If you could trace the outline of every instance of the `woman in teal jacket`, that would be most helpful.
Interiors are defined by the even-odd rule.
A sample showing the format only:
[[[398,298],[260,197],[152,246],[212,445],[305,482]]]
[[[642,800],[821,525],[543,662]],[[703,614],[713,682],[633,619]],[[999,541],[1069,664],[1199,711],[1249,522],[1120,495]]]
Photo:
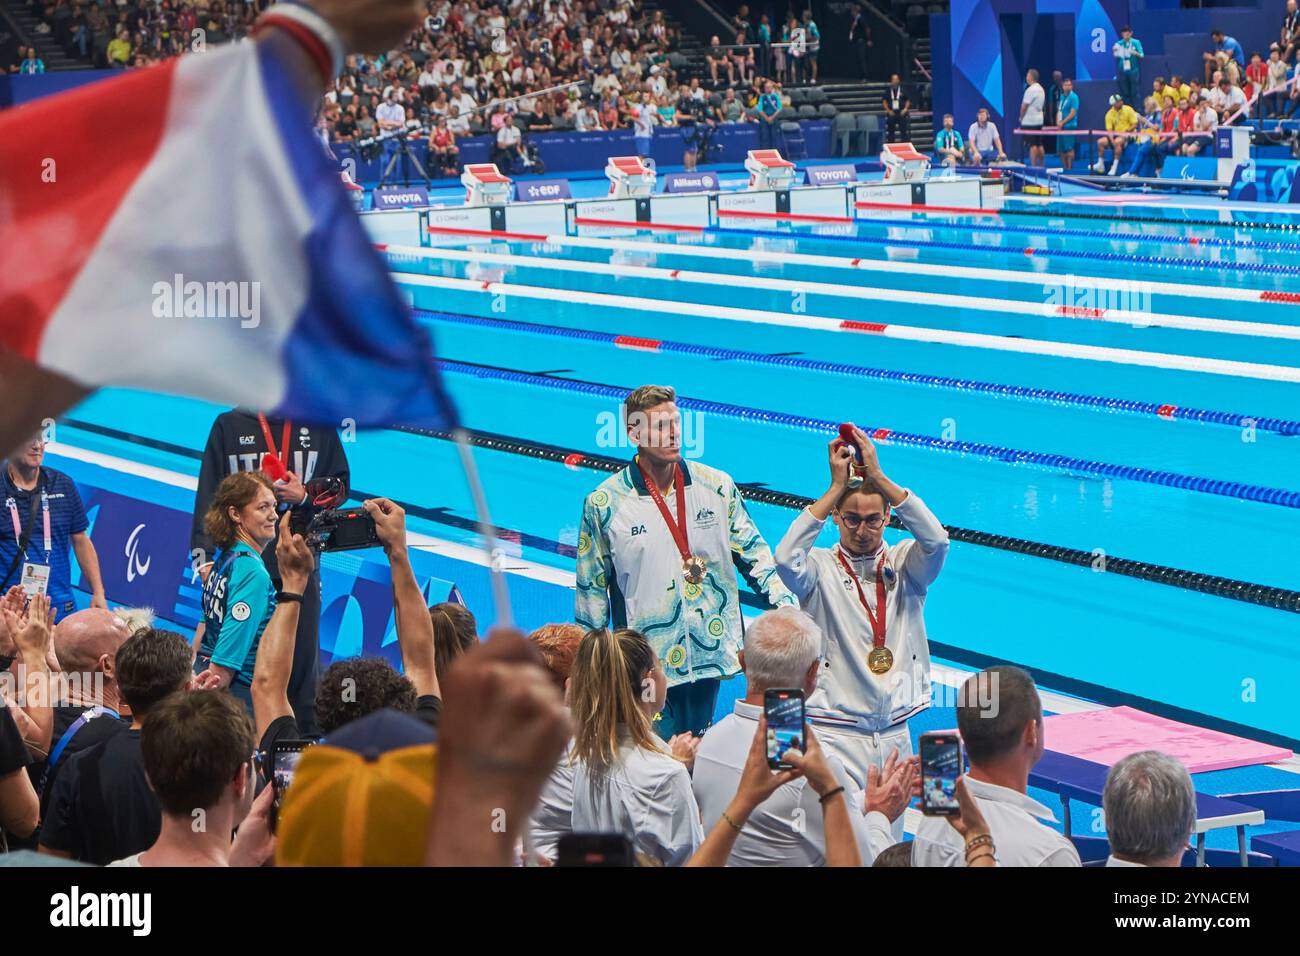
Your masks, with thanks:
[[[261,554],[276,535],[277,503],[269,478],[259,472],[242,472],[224,478],[205,517],[205,529],[220,550],[206,579],[202,596],[203,624],[196,664],[197,686],[209,689],[227,688],[251,709],[251,685],[258,644],[276,604],[275,590]]]

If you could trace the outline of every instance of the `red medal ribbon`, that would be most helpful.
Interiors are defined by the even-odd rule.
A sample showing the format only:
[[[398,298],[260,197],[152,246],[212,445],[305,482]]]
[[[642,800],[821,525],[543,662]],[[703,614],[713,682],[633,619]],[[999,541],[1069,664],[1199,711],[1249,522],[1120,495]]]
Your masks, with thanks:
[[[675,522],[656,484],[638,458],[636,462],[648,490],[663,517],[678,548],[684,562],[691,556],[689,546],[687,530],[684,481],[680,464],[675,465],[674,481],[676,497],[677,518]]]
[[[286,419],[283,425],[281,445],[279,451],[274,441],[268,421],[264,414],[259,413],[258,418],[269,453],[274,457],[280,460],[285,470],[289,470],[288,462],[291,421]]]
[[[876,568],[876,588],[878,619],[873,613],[866,601],[860,580],[841,550],[837,548],[836,553],[838,559],[855,584],[859,599],[870,621],[873,633],[873,647],[880,648],[885,646],[886,622],[886,590],[882,573],[887,554],[882,554]]]

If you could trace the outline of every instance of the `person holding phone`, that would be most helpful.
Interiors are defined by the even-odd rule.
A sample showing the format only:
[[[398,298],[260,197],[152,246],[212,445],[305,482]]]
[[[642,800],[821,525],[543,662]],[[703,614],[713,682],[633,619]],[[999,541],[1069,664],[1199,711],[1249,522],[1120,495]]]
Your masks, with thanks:
[[[939,813],[925,812],[914,834],[912,860],[913,867],[956,867],[989,864],[976,858],[992,852],[999,866],[1044,867],[1080,867],[1080,857],[1072,842],[1053,826],[1057,822],[1052,811],[1028,795],[1028,777],[1044,752],[1042,704],[1031,676],[1019,667],[999,666],[971,675],[960,689],[956,716],[960,740],[971,767],[955,788],[956,814],[969,822],[975,818],[961,803],[963,786],[986,822],[986,839],[977,839],[944,821],[953,819],[954,807]]]
[[[863,785],[871,768],[882,770],[889,755],[896,750],[906,759],[914,753],[907,720],[930,706],[930,660],[923,609],[928,590],[944,566],[949,542],[947,531],[917,495],[891,481],[881,468],[874,444],[862,429],[846,424],[844,431],[853,441],[836,438],[828,445],[829,488],[797,516],[774,553],[779,575],[826,635],[825,670],[809,703],[841,714],[853,722],[856,734],[838,734],[827,741]],[[913,537],[890,546],[883,538],[893,508]],[[838,542],[826,549],[815,545],[829,517],[838,529]],[[902,839],[901,816],[894,824],[895,839]]]
[[[590,631],[581,641],[571,675],[569,702],[576,729],[570,758],[574,765],[572,827],[575,832],[620,832],[631,839],[636,851],[665,866],[682,865],[702,844],[704,836],[687,766],[653,732],[651,718],[663,708],[667,691],[667,678],[648,640],[637,631],[626,629],[611,631],[602,628]]]
[[[828,745],[842,716],[804,705],[804,697],[813,695],[819,678],[824,640],[821,630],[808,614],[791,606],[764,612],[746,630],[741,660],[747,683],[747,697],[737,701],[733,711],[708,730],[699,746],[692,783],[706,829],[729,823],[738,829],[726,862],[735,866],[834,866],[833,837],[822,825],[834,790],[848,809],[848,828],[856,859],[869,866],[879,852],[896,842],[891,822],[901,817],[912,795],[913,768],[911,762],[890,757],[881,773],[872,768],[865,786],[855,781]],[[806,776],[790,779],[759,805],[748,807],[743,818],[732,813],[731,801],[745,786],[751,742],[758,727],[763,728],[765,759],[773,771],[802,766]],[[789,708],[798,745],[784,746],[790,738],[778,728],[780,711]],[[808,770],[813,757],[825,771],[819,774]],[[780,743],[776,753],[771,746],[774,736]]]

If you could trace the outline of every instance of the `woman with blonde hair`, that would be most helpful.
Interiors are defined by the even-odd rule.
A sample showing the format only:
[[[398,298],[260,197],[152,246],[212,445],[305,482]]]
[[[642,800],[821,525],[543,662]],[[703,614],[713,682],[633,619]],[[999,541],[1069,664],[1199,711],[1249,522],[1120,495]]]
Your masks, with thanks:
[[[682,865],[703,842],[704,835],[686,764],[672,755],[653,730],[652,722],[665,703],[668,680],[647,639],[639,631],[596,629],[587,633],[579,647],[570,678],[569,704],[576,729],[570,757],[574,764],[572,828],[577,832],[618,832],[630,838],[635,850],[666,866]]]

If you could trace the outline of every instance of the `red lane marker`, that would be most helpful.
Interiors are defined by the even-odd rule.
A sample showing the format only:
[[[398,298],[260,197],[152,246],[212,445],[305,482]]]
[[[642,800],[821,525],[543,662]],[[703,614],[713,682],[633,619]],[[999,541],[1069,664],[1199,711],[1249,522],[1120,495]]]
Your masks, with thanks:
[[[1035,253],[1035,249],[1026,247],[1022,252],[1027,256],[1033,256]]]
[[[566,456],[563,461],[566,467],[572,469],[576,469],[585,459],[585,455],[575,452]]]
[[[488,291],[491,287],[492,283],[489,279],[489,281],[483,281],[481,285],[481,291]]]
[[[1106,315],[1106,310],[1102,309],[1076,306],[1067,306],[1063,305],[1056,308],[1056,313],[1063,316],[1071,317],[1101,319]]]
[[[379,244],[377,243],[373,245],[375,249],[382,252],[388,248],[388,244]]]
[[[753,211],[731,210],[724,210],[718,209],[718,217],[750,218],[831,223],[852,223],[853,219],[846,217],[824,216],[803,214],[773,213]]]
[[[676,279],[679,275],[681,270],[675,269],[670,272],[670,278]]]
[[[549,237],[545,235],[493,230],[483,230],[445,226],[429,226],[427,230],[430,233],[437,233],[521,240],[522,241],[546,241]]]
[[[1170,404],[1160,405],[1157,411],[1157,416],[1168,419],[1172,419],[1176,410],[1177,406]]]
[[[1266,291],[1261,293],[1259,297],[1261,301],[1269,302],[1290,303],[1300,303],[1300,293],[1292,292],[1270,291]]]
[[[660,223],[605,219],[598,218],[578,217],[574,220],[577,225],[625,227],[634,229],[703,232],[704,226],[683,225]]]
[[[654,351],[658,351],[661,344],[661,340],[629,336],[617,336],[614,340],[615,347]]]
[[[1199,244],[1200,239],[1196,237],[1189,237],[1188,241],[1190,245],[1194,246]]]
[[[873,432],[871,436],[874,441],[883,442],[887,442],[892,430],[884,428],[878,428]]]
[[[851,261],[851,267],[857,267],[862,260],[860,258],[856,258]]]
[[[847,330],[874,333],[882,333],[888,328],[887,324],[860,321],[850,320],[845,320],[840,323],[841,330]]]
[[[989,216],[1000,216],[999,211],[968,207],[916,204],[896,204],[890,203],[857,201],[854,208],[866,209],[899,210],[963,214]]]

